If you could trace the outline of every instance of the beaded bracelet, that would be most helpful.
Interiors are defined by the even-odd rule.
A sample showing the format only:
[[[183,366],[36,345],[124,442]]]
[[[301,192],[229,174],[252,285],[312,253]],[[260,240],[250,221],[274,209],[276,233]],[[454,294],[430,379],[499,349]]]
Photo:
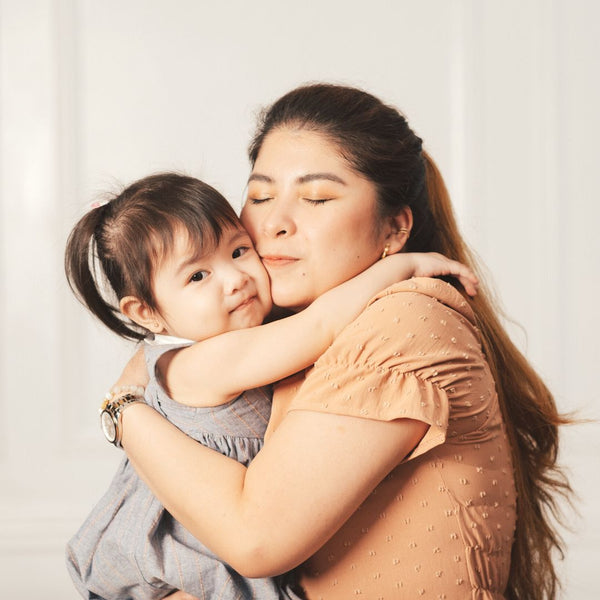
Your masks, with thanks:
[[[101,411],[105,409],[107,405],[119,396],[126,394],[131,394],[143,398],[145,390],[144,386],[128,385],[122,386],[114,386],[110,391],[105,394],[103,401],[100,408]]]

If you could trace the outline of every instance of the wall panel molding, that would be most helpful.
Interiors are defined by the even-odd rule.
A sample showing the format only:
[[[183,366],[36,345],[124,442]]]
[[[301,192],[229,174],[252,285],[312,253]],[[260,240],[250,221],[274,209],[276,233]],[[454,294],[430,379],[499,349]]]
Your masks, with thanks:
[[[176,12],[161,0],[85,2],[81,0],[0,0],[0,399],[0,572],[6,595],[27,600],[40,597],[76,598],[70,582],[54,583],[64,572],[63,546],[104,491],[122,454],[106,446],[98,427],[97,405],[132,349],[96,323],[73,298],[63,277],[62,256],[66,235],[95,192],[154,170],[176,168],[207,178],[237,201],[248,169],[244,154],[257,108],[293,86],[310,79],[335,79],[367,88],[403,108],[424,133],[447,174],[462,228],[489,268],[508,315],[523,325],[527,333],[508,323],[513,337],[547,378],[565,409],[591,407],[584,416],[597,416],[598,394],[593,376],[598,366],[596,308],[600,267],[597,148],[600,131],[598,77],[600,5],[590,0],[508,0],[490,3],[479,0],[377,2],[354,16],[345,3],[343,13],[332,3],[324,2],[322,16],[343,21],[338,33],[312,22],[323,35],[317,47],[289,43],[305,34],[304,10],[297,6],[285,29],[272,28],[273,39],[247,35],[247,30],[265,26],[254,5],[238,1],[236,19],[217,2],[209,9],[192,0],[181,1]],[[584,498],[582,527],[569,539],[567,597],[590,600],[595,592],[590,559],[599,540],[598,485],[593,458],[599,453],[597,429],[591,425],[565,437],[563,455]],[[13,573],[44,572],[43,589],[7,587],[21,583]],[[261,0],[271,16],[285,14],[277,0]]]
[[[112,371],[95,355],[104,348],[82,308],[74,305],[63,276],[62,255],[67,232],[77,215],[79,122],[77,90],[76,0],[31,0],[26,3],[4,2],[0,5],[0,174],[0,270],[3,292],[0,307],[0,374],[0,400],[4,417],[0,422],[0,556],[22,553],[54,550],[54,559],[63,569],[62,548],[105,487],[120,456],[104,445],[97,423],[97,408]],[[122,364],[125,354],[115,353],[114,349],[104,352]],[[98,374],[94,387],[88,383],[96,367]]]

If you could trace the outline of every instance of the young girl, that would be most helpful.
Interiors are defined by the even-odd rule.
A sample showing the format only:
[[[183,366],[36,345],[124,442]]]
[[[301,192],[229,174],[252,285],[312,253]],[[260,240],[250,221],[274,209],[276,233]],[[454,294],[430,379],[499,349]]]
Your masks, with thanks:
[[[470,294],[475,292],[476,280],[466,268],[439,255],[402,254],[385,258],[360,275],[325,294],[296,315],[261,326],[272,307],[268,275],[233,209],[216,190],[196,179],[176,174],[159,174],[135,182],[107,204],[94,207],[75,226],[66,245],[65,267],[70,286],[88,309],[118,335],[139,341],[154,333],[155,341],[144,346],[150,380],[144,400],[192,438],[247,465],[261,446],[270,411],[270,389],[262,387],[313,364],[343,328],[358,315],[373,295],[395,282],[416,275],[456,274]],[[242,577],[191,536],[158,502],[125,458],[107,492],[68,545],[67,564],[74,583],[84,598],[162,598],[178,588],[201,598],[297,598],[290,585],[281,578],[250,579]],[[107,397],[101,419],[108,439],[120,446],[119,415],[128,405],[141,400],[139,392],[119,388]]]

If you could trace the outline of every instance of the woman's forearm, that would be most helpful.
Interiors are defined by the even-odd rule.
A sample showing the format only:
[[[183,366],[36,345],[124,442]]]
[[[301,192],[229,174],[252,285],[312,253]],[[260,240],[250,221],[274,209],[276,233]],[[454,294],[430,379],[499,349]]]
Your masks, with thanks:
[[[198,538],[223,558],[230,553],[228,548],[222,548],[221,540],[237,540],[240,532],[236,530],[236,516],[240,508],[238,504],[247,469],[239,463],[207,448],[186,435],[150,407],[144,404],[129,407],[123,414],[123,446],[136,470],[170,512]],[[199,506],[207,505],[212,513],[208,523],[195,517]],[[219,534],[208,524],[212,521],[218,528]]]
[[[254,486],[254,491],[245,489],[247,470],[243,465],[202,445],[185,435],[151,408],[144,405],[136,405],[124,412],[123,428],[127,431],[123,442],[124,448],[137,472],[173,516],[220,558],[246,577],[275,576],[298,565],[320,547],[320,543],[305,549],[295,548],[282,531],[280,515],[273,511],[273,489],[261,491]],[[270,501],[267,506],[260,500],[270,494]],[[282,546],[287,550],[283,553],[277,549]],[[279,512],[285,514],[285,507],[281,506]],[[294,547],[291,557],[287,552]]]
[[[289,414],[248,468],[199,444],[184,434],[148,406],[139,403],[123,412],[123,446],[137,471],[172,515],[217,555],[243,575],[251,577],[273,576],[293,568],[308,558],[334,534],[387,473],[414,447],[426,429],[426,425],[408,420],[385,422],[304,411],[295,411]]]

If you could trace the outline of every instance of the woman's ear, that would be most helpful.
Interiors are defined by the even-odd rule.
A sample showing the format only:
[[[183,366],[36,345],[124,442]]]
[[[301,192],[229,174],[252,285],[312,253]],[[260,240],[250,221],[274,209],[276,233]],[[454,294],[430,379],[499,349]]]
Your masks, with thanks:
[[[126,296],[120,300],[120,309],[122,313],[132,321],[141,326],[156,334],[163,332],[165,329],[162,319],[144,302],[138,298],[133,296]]]
[[[387,254],[394,254],[401,251],[404,247],[409,238],[413,225],[413,218],[412,211],[408,206],[404,206],[397,215],[389,218],[389,232],[385,238],[385,242],[387,250]]]

